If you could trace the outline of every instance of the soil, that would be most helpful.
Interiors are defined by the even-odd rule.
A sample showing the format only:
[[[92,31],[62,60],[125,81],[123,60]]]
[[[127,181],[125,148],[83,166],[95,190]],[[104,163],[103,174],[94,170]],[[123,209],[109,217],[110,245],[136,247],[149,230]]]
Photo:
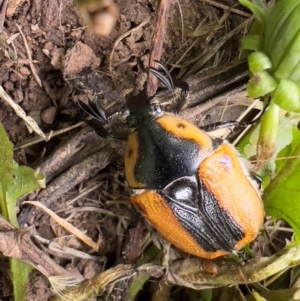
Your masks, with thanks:
[[[155,26],[157,1],[151,0],[116,0],[119,14],[115,27],[108,36],[99,36],[84,25],[72,0],[31,0],[23,1],[9,0],[10,10],[6,17],[2,37],[12,40],[17,60],[13,60],[4,45],[0,45],[0,83],[8,94],[38,123],[44,133],[66,129],[82,120],[82,112],[78,109],[77,100],[93,100],[97,92],[108,114],[126,107],[126,101],[122,94],[134,90],[142,90],[146,80],[145,69],[148,65],[152,34]],[[98,158],[103,166],[88,169],[89,177],[81,170],[76,175],[76,185],[64,186],[63,182],[58,182],[56,190],[48,191],[39,197],[48,207],[80,229],[101,246],[98,253],[91,253],[91,249],[75,238],[40,210],[34,210],[24,213],[28,208],[20,205],[20,225],[35,225],[39,235],[62,246],[66,246],[94,256],[84,259],[70,253],[60,254],[56,251],[45,249],[57,263],[69,271],[80,274],[86,279],[90,279],[106,269],[122,261],[122,250],[132,213],[128,190],[124,180],[121,145],[116,155],[107,161]],[[180,71],[179,66],[184,66],[200,54],[215,41],[245,21],[247,17],[223,9],[199,0],[187,0],[178,2],[171,1],[168,23],[161,61],[177,68],[173,71],[176,76]],[[56,136],[49,141],[36,143],[30,146],[16,148],[14,156],[18,163],[34,167],[43,166],[42,171],[46,174],[48,183],[52,182],[84,157],[90,156],[103,141],[88,131],[83,133],[75,129]],[[10,106],[0,100],[0,119],[14,145],[20,146],[37,136],[29,133],[23,121],[15,114]],[[31,274],[27,287],[28,300],[33,301],[48,300],[54,293],[47,279],[36,271]],[[202,68],[231,61],[239,56],[239,45],[244,32],[240,32],[227,41],[217,53]],[[13,300],[8,268],[7,264],[1,264],[3,270],[0,274],[0,300]],[[244,11],[234,0],[224,0],[217,2]],[[31,61],[20,33],[16,25],[22,30],[32,57]],[[93,146],[82,155],[81,148],[88,143]],[[72,146],[62,152],[62,146],[66,140]],[[74,135],[79,138],[72,145],[70,140]],[[127,32],[139,26],[144,21],[144,25],[126,35]],[[49,159],[54,153],[55,163],[50,164]],[[174,300],[180,300],[180,294],[174,293]],[[137,300],[146,300],[144,293]],[[32,62],[37,76],[33,76]],[[30,199],[35,199],[36,194],[32,194]],[[70,154],[78,153],[70,159]],[[151,286],[144,288],[151,291]],[[224,15],[226,20],[221,24]],[[178,62],[184,53],[187,54]],[[106,262],[101,261],[104,255]],[[39,77],[41,85],[36,81]],[[47,166],[42,165],[46,160]]]

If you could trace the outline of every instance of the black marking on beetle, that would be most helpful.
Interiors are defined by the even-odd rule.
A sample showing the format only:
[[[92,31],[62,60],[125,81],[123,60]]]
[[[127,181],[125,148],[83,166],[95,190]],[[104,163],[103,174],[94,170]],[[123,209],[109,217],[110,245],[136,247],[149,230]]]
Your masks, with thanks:
[[[177,128],[184,129],[187,127],[182,123],[178,123],[176,124]]]
[[[133,150],[131,149],[130,148],[127,152],[127,157],[130,158],[131,158],[132,154],[133,154]]]
[[[224,250],[228,252],[232,252],[237,242],[241,240],[246,235],[240,227],[228,213],[228,212],[220,207],[218,201],[214,195],[212,195],[204,185],[196,174],[195,176],[178,179],[174,181],[163,190],[158,192],[168,203],[170,208],[179,222],[183,227],[206,252],[215,252],[219,250]]]
[[[211,150],[206,150],[201,158],[201,147],[194,141],[190,139],[185,139],[177,136],[171,132],[166,131],[155,119],[139,126],[136,131],[138,140],[137,159],[134,169],[134,175],[136,182],[143,183],[149,189],[162,189],[173,181],[184,176],[191,176],[195,173],[203,159]]]

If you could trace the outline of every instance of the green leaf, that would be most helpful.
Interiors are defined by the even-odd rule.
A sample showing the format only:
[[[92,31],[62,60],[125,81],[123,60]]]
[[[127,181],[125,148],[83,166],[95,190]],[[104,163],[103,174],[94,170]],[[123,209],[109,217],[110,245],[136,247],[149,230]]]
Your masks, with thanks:
[[[212,293],[212,289],[197,290],[191,289],[186,289],[185,291],[188,296],[189,297],[185,299],[191,301],[211,301],[212,299],[213,294]]]
[[[275,45],[279,43],[281,36],[281,31],[286,24],[287,19],[293,11],[299,4],[298,0],[278,0],[275,4],[270,10],[267,16],[267,19],[265,35],[264,51],[268,54],[272,53],[274,49]]]
[[[256,301],[269,301],[260,295],[260,294],[253,290],[252,293],[252,294]]]
[[[266,189],[264,193],[264,198],[265,210],[267,214],[275,218],[281,218],[291,225],[295,232],[296,236],[296,243],[300,243],[300,214],[299,216],[300,208],[300,187],[299,183],[300,175],[300,142],[291,155],[296,157],[294,159],[288,160],[285,165],[280,171],[277,175],[270,183]]]
[[[154,244],[151,244],[150,246],[146,248],[141,257],[138,259],[137,264],[139,266],[151,262],[151,264],[161,264],[161,262],[163,254]],[[131,284],[129,294],[127,301],[131,301],[136,299],[136,297],[139,292],[143,287],[145,283],[149,280],[150,276],[147,274],[145,275],[138,275]]]
[[[276,151],[277,136],[277,132],[279,124],[281,111],[279,107],[272,100],[267,109],[261,119],[259,137],[257,147],[258,153],[257,157],[260,159],[270,159]]]
[[[248,62],[249,68],[252,73],[256,73],[264,70],[269,69],[272,67],[272,64],[268,56],[262,52],[258,51],[251,53],[248,57]]]
[[[26,285],[28,277],[29,274],[32,269],[32,267],[26,263],[25,263],[18,259],[12,258],[11,257],[9,261],[10,263],[11,275],[13,288],[14,298],[14,300],[22,301],[26,301],[27,300],[26,295]]]
[[[16,216],[15,206],[17,201],[19,197],[36,189],[40,188],[44,186],[44,176],[41,174],[35,174],[34,170],[28,167],[24,166],[19,166],[13,159],[13,145],[8,139],[2,125],[0,123],[0,172],[1,176],[0,183],[0,204],[1,212],[5,219],[7,219],[14,227],[18,227]]]
[[[283,109],[289,112],[299,112],[300,110],[300,89],[298,85],[292,81],[288,79],[281,79],[277,87],[272,93],[272,98],[275,103]]]
[[[5,219],[10,222],[16,229],[18,226],[16,215],[16,203],[19,197],[29,192],[44,186],[44,176],[41,174],[36,174],[34,170],[28,167],[22,166],[20,167],[13,159],[13,146],[7,137],[2,125],[0,123],[0,172],[1,176],[0,181],[0,210]],[[12,279],[14,294],[14,299],[20,301],[26,300],[25,287],[29,271],[32,269],[28,265],[16,259],[12,258],[10,260],[10,264]]]
[[[202,299],[200,300],[207,301],[211,301],[212,299],[213,294],[212,293],[212,289],[206,289],[201,291],[201,295]]]
[[[133,281],[130,287],[129,294],[127,300],[128,301],[132,301],[136,299],[138,293],[142,290],[145,283],[149,280],[150,276],[147,274],[138,275]]]
[[[268,45],[269,51],[266,53],[270,56],[272,63],[274,72],[278,67],[283,60],[286,55],[291,56],[291,51],[295,54],[295,50],[297,53],[298,47],[298,42],[300,26],[299,18],[300,12],[300,5],[299,1],[293,1],[299,3],[292,11],[288,16],[283,24],[276,37],[272,45]],[[296,64],[296,59],[294,55],[287,59],[287,63],[288,68],[293,67],[292,63]],[[279,73],[283,73],[282,71]]]
[[[286,49],[284,56],[277,69],[274,74],[274,76],[278,79],[286,78],[290,78],[290,76],[293,72],[294,69],[300,61],[300,29],[294,38]],[[294,79],[295,82],[298,82],[300,79],[299,77]],[[295,73],[294,76],[295,78]]]
[[[275,290],[266,291],[259,293],[262,294],[260,295],[264,297],[269,301],[290,301],[292,300],[295,301],[299,299],[294,298],[294,295],[297,290],[299,290],[299,288],[296,288],[292,287],[294,288]],[[256,299],[251,295],[245,296],[245,298],[248,301],[256,301]]]
[[[266,15],[265,10],[261,7],[257,5],[256,5],[251,2],[247,0],[239,0],[240,3],[244,6],[248,8],[248,9],[252,11],[252,12],[255,16],[258,21],[259,21],[263,28],[265,28],[266,20]]]
[[[290,156],[294,150],[296,146],[294,144],[291,150],[291,146],[296,140],[297,135],[299,135],[299,143],[300,141],[300,132],[297,128],[295,124],[299,119],[298,115],[296,115],[296,118],[288,117],[283,118],[282,113],[279,121],[278,130],[276,136],[276,150],[273,156],[273,158],[277,157],[281,158],[286,156]],[[260,124],[253,129],[238,143],[238,147],[247,159],[248,158],[256,157],[257,153],[257,145],[259,136],[260,128]],[[274,177],[275,173],[279,170],[279,166],[283,166],[287,160],[278,160],[271,159],[270,161],[266,162],[262,169],[258,173],[263,181],[263,187],[267,187],[269,183],[269,179]]]
[[[290,134],[292,134],[291,141],[284,147],[278,152],[276,163],[276,169],[278,173],[284,166],[287,162],[287,160],[291,160],[295,158],[293,158],[289,159],[289,158],[295,150],[296,148],[300,143],[300,132],[296,125],[292,125],[291,129],[286,129],[285,133],[281,133],[286,136],[284,137],[290,136]],[[282,158],[287,158],[285,159],[280,159]]]
[[[242,49],[247,50],[259,51],[262,50],[263,40],[261,36],[257,35],[248,35],[243,39],[242,44]]]
[[[254,75],[249,81],[247,87],[247,92],[248,96],[252,98],[256,98],[261,97],[273,91],[277,87],[277,83],[275,79],[266,71],[262,71],[254,74]]]

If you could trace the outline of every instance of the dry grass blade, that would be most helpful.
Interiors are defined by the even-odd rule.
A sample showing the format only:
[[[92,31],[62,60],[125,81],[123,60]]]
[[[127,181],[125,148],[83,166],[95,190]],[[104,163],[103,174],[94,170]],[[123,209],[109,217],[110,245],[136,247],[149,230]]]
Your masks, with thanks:
[[[63,291],[67,289],[78,285],[82,280],[80,280],[75,277],[65,277],[57,276],[53,276],[48,278],[49,282],[50,282],[53,289],[58,296],[59,296],[64,300],[72,300],[74,299],[69,299],[65,297]]]
[[[299,247],[287,248],[270,257],[260,257],[250,260],[243,266],[239,263],[235,262],[231,259],[225,259],[212,261],[218,266],[218,273],[215,275],[204,273],[201,267],[201,263],[202,259],[198,258],[190,258],[172,263],[168,276],[168,279],[170,283],[196,289],[202,289],[205,287],[215,287],[233,285],[255,283],[266,279],[299,264],[300,256],[300,248]]]
[[[77,185],[83,182],[87,179],[95,175],[99,171],[105,168],[109,163],[113,161],[116,155],[115,149],[109,145],[109,141],[103,141],[103,143],[96,143],[97,148],[96,152],[87,156],[84,152],[76,153],[76,162],[72,160],[67,162],[72,163],[70,167],[65,169],[65,165],[59,165],[68,159],[68,149],[73,150],[73,148],[69,145],[75,145],[76,139],[79,137],[75,135],[70,143],[64,144],[63,151],[62,153],[60,148],[54,153],[62,155],[56,161],[56,156],[51,156],[50,164],[41,165],[40,170],[46,175],[47,181],[53,179],[47,186],[47,187],[39,192],[36,200],[49,207],[54,202]],[[26,211],[19,215],[18,220],[20,225],[27,223],[33,222],[35,211],[31,206],[30,210]],[[57,170],[60,170],[60,175],[57,174]],[[84,158],[80,157],[83,153]],[[70,157],[73,159],[74,156]],[[77,145],[76,147],[81,147]]]
[[[66,212],[71,212],[71,215],[66,219],[70,219],[74,217],[73,216],[79,212],[85,212],[83,211],[90,212],[97,212],[104,215],[111,217],[119,217],[118,214],[116,214],[112,212],[105,209],[89,206],[82,206],[84,207],[70,209],[69,211],[63,210],[65,211],[61,210],[61,211]]]
[[[35,240],[44,245],[48,247],[48,249],[55,252],[55,253],[60,255],[65,258],[70,258],[70,256],[80,258],[92,260],[96,262],[106,262],[107,258],[104,256],[99,256],[91,255],[82,251],[77,250],[73,248],[67,247],[67,246],[60,243],[60,244],[54,240],[50,240],[35,234],[34,236]],[[69,235],[64,237],[65,238],[71,237],[73,235]],[[60,237],[56,239],[59,240],[63,237]]]
[[[258,118],[261,114],[262,109],[263,111],[263,106],[261,102],[257,99],[250,105],[240,117],[238,121],[239,121],[247,115],[257,104],[260,105],[260,109],[259,107],[260,112],[252,119],[254,119]],[[243,138],[245,134],[249,129],[252,126],[250,125],[246,127],[240,134],[232,143],[234,145],[235,145]]]
[[[220,8],[224,10],[229,11],[248,18],[252,15],[241,10],[232,8],[230,7],[215,1],[209,0],[200,0],[204,3],[207,3],[218,8]]]
[[[185,35],[185,30],[184,21],[183,14],[180,3],[178,0],[176,0],[176,2],[178,6],[179,11],[181,20],[182,34],[182,43],[184,43]]]
[[[51,131],[51,132],[47,134],[48,139],[50,139],[53,137],[60,135],[64,133],[69,132],[74,129],[85,125],[85,122],[80,122],[78,123],[73,125],[56,131]],[[37,137],[25,141],[19,144],[15,145],[14,150],[16,150],[28,147],[29,146],[31,146],[41,142],[43,139]]]
[[[19,105],[15,103],[11,97],[7,94],[1,85],[0,86],[0,98],[1,98],[10,105],[17,115],[22,119],[23,119],[30,133],[33,131],[36,133],[46,141],[50,140],[48,139],[50,138],[46,136],[39,127],[35,120],[29,116],[27,116],[25,112]]]
[[[68,231],[73,234],[93,249],[93,250],[98,251],[98,245],[94,242],[86,235],[81,231],[79,230],[64,219],[60,218],[59,216],[42,204],[38,202],[28,201],[27,201],[23,203],[26,204],[30,204],[40,208],[41,209],[52,217],[59,225],[63,227]]]
[[[212,46],[207,48],[202,54],[197,57],[198,60],[192,66],[187,72],[184,76],[184,78],[188,78],[188,77],[197,73],[209,59],[213,57],[225,43],[228,40],[234,35],[240,32],[247,25],[249,21],[247,20],[238,26],[233,30],[216,41]]]
[[[183,54],[176,62],[171,70],[176,67],[181,68],[181,70],[177,78],[181,78],[183,74],[187,71],[187,67],[193,64],[198,60],[201,55],[194,58],[187,62],[182,66],[178,66],[178,65],[185,57],[198,42],[200,37],[205,35],[209,32],[210,33],[205,39],[207,45],[214,36],[214,33],[221,29],[223,26],[223,24],[227,18],[229,13],[225,13],[221,19],[219,20],[217,19],[213,21],[208,23],[206,18],[202,20],[201,21],[198,25],[197,27],[191,35],[188,35],[192,38],[196,38],[195,40],[188,48]]]
[[[114,267],[89,280],[81,282],[78,286],[64,292],[60,292],[59,296],[55,297],[50,301],[61,301],[65,300],[80,301],[92,296],[97,295],[102,295],[108,285],[116,282],[121,280],[125,277],[132,277],[135,272],[132,265],[118,265]]]
[[[183,66],[178,66],[178,65],[185,57],[198,42],[200,37],[204,35],[208,32],[213,32],[219,30],[221,27],[221,25],[214,22],[206,23],[206,18],[202,20],[194,31],[190,36],[191,38],[195,38],[194,42],[192,43],[191,44],[188,48],[176,62],[176,63],[171,65],[174,66],[170,69],[170,73],[175,67],[184,68]],[[194,62],[197,61],[197,58],[193,58],[190,62],[185,64],[185,67],[188,66]],[[168,61],[172,58],[172,56],[176,54],[180,49],[178,49],[170,58]]]
[[[5,15],[7,8],[8,4],[8,0],[4,0],[0,5],[0,48],[2,43],[4,53],[7,57],[12,59],[12,60],[16,61],[18,57],[17,56],[15,48],[10,46],[8,41],[7,41],[5,37],[3,28],[4,28]]]
[[[3,30],[3,28],[5,17],[5,15],[8,3],[8,0],[4,0],[0,5],[0,34]]]
[[[64,246],[62,246],[55,242],[50,242],[49,246],[49,250],[53,251],[58,254],[60,254],[63,256],[70,258],[70,256],[74,257],[79,258],[97,261],[98,262],[104,262],[108,259],[106,257],[102,256],[94,256],[78,250]]]
[[[15,48],[13,43],[11,42],[9,41],[11,40],[10,38],[6,40],[4,33],[3,34],[0,30],[0,48],[2,48],[3,46],[4,55],[14,61],[16,61],[18,60],[18,56]],[[10,42],[12,45],[11,47]]]
[[[28,57],[29,60],[29,64],[33,75],[36,81],[40,87],[42,87],[42,83],[40,79],[37,74],[35,67],[34,68],[31,52],[27,43],[27,41],[20,27],[16,24],[16,26],[18,29],[22,37],[25,47]]]

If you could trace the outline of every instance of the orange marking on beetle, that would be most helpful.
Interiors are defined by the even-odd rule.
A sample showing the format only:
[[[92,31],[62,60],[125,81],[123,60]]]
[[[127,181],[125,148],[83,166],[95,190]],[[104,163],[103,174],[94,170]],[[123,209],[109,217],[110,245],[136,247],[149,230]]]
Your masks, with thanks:
[[[241,161],[238,156],[234,147],[226,143],[224,143],[205,159],[201,164],[198,170],[199,176],[206,187],[217,199],[220,207],[227,211],[233,220],[243,229],[245,236],[236,244],[235,249],[238,250],[255,239],[259,232],[259,231],[263,224],[264,216],[264,211],[263,206],[259,192],[252,184],[250,178],[246,176],[241,165]]]
[[[203,258],[212,259],[223,255],[228,254],[228,252],[221,250],[214,252],[209,252],[205,251],[183,227],[179,221],[177,220],[172,211],[162,197],[154,191],[146,190],[141,193],[131,196],[131,200],[136,208],[152,225],[165,239],[178,248],[190,254]]]
[[[164,115],[155,121],[162,126],[167,132],[171,133],[178,138],[183,138],[195,142],[201,149],[201,153],[206,155],[212,147],[212,141],[209,135],[205,132],[201,130],[197,127],[183,119],[170,115]]]
[[[129,135],[128,139],[127,144],[125,155],[126,176],[126,179],[129,185],[129,186],[139,188],[144,188],[146,184],[137,182],[135,176],[135,171],[134,171],[138,157],[138,152],[139,144],[138,139],[137,132],[133,132],[133,133]]]

